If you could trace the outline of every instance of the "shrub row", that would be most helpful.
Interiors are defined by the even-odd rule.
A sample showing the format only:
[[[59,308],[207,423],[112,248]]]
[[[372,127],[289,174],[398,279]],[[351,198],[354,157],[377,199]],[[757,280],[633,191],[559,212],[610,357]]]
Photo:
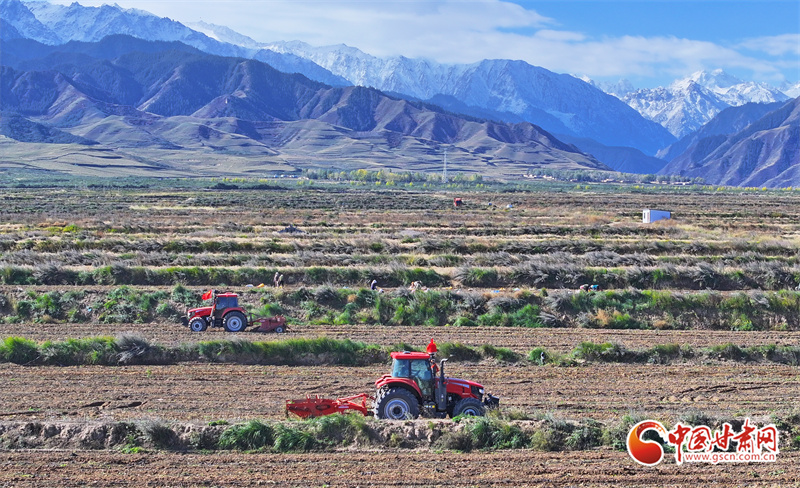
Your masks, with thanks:
[[[40,322],[66,322],[77,323],[88,322],[94,319],[102,323],[144,323],[161,320],[179,321],[183,314],[182,308],[198,305],[201,301],[199,294],[191,291],[180,285],[173,288],[171,294],[164,291],[144,291],[125,286],[113,289],[101,298],[93,297],[83,291],[72,291],[62,292],[54,290],[39,294],[32,290],[28,291],[23,298],[10,300],[4,295],[0,294],[0,314],[5,315],[5,322],[18,322],[28,320]]]
[[[79,237],[73,238],[26,239],[22,236],[0,237],[0,250],[13,260],[78,261],[82,264],[91,264],[103,251],[108,259],[127,255],[152,262],[187,258],[198,259],[204,254],[221,260],[235,255],[237,262],[251,259],[268,260],[276,254],[293,256],[300,262],[307,260],[324,260],[322,264],[333,265],[345,256],[353,257],[360,256],[364,262],[370,262],[377,254],[402,262],[414,259],[420,266],[437,265],[447,261],[452,265],[474,264],[509,265],[529,260],[550,263],[558,261],[592,267],[653,266],[657,261],[679,264],[720,263],[728,265],[777,260],[788,264],[797,263],[797,248],[784,242],[746,241],[701,242],[696,240],[619,242],[614,240],[603,242],[596,239],[549,239],[540,241],[504,239],[488,241],[482,239],[434,237],[397,239],[384,237],[347,239],[328,239],[318,231],[310,238],[285,240],[197,239],[181,239],[165,240]],[[227,230],[239,233],[253,229],[234,227]],[[170,230],[147,228],[141,232],[166,232]],[[75,226],[68,226],[51,232],[63,233]]]
[[[39,344],[29,339],[8,336],[0,345],[0,362],[30,365],[87,365],[162,364],[186,361],[202,361],[223,363],[291,365],[314,364],[363,365],[387,362],[391,351],[416,349],[406,344],[383,346],[359,342],[326,338],[294,339],[266,342],[257,342],[240,339],[197,342],[170,348],[152,344],[138,335],[122,334],[115,338],[103,337],[49,341]],[[646,363],[663,364],[681,360],[700,359],[743,361],[767,361],[795,365],[800,364],[800,347],[771,345],[744,347],[728,344],[696,349],[675,344],[657,345],[645,350],[630,350],[619,344],[583,342],[570,352],[564,354],[554,353],[541,348],[532,349],[525,357],[530,363],[541,365],[573,366],[585,362]],[[457,361],[479,361],[483,359],[493,359],[509,362],[520,362],[524,356],[507,348],[486,345],[475,347],[446,342],[439,344],[439,355]]]
[[[155,268],[114,264],[86,271],[51,264],[39,267],[0,266],[0,284],[13,285],[131,285],[154,286],[176,285],[227,286],[243,286],[248,284],[271,283],[275,272],[283,273],[286,285],[302,283],[316,284],[331,283],[346,285],[369,283],[373,279],[377,279],[385,286],[403,286],[419,280],[429,286],[444,286],[450,283],[450,278],[431,269],[407,267],[383,268],[318,267],[282,269],[270,268],[186,267]]]
[[[388,349],[349,340],[338,340],[326,338],[304,339],[292,339],[270,342],[252,342],[245,340],[204,341],[170,348],[151,344],[146,339],[134,334],[122,334],[116,337],[97,337],[59,341],[47,341],[40,344],[28,339],[17,337],[7,337],[0,345],[0,361],[29,365],[56,365],[61,366],[84,365],[161,364],[192,361],[251,364],[277,364],[282,365],[325,364],[361,365],[387,361]]]
[[[580,451],[605,446],[624,452],[627,434],[633,425],[650,417],[639,414],[626,414],[617,421],[602,423],[591,419],[567,420],[548,413],[532,417],[522,412],[498,409],[481,418],[457,417],[451,422],[420,421],[414,422],[388,422],[365,417],[358,414],[332,415],[304,420],[264,421],[255,419],[231,425],[226,421],[214,421],[205,426],[175,424],[157,419],[96,425],[92,434],[73,440],[85,449],[117,449],[124,453],[139,453],[146,449],[177,450],[234,450],[250,452],[305,452],[357,447],[372,449],[379,447],[467,451],[477,450],[528,449],[543,451]],[[28,422],[20,425],[7,424],[0,428],[0,440],[6,448],[15,449],[47,448],[47,439],[57,438],[62,443],[69,440],[69,424],[46,424],[39,422]],[[774,415],[767,421],[775,424],[781,434],[780,448],[800,448],[800,414],[791,413],[780,417]],[[741,428],[742,420],[710,416],[702,412],[689,411],[675,419],[689,425],[705,425],[714,430],[728,422],[735,430]],[[668,421],[663,421],[667,429],[672,428]]]
[[[335,325],[358,324],[456,326],[569,327],[620,329],[673,329],[800,330],[800,292],[784,290],[775,292],[750,291],[727,294],[715,291],[693,292],[624,289],[593,292],[574,292],[570,290],[498,292],[487,293],[459,290],[430,290],[411,293],[403,287],[383,294],[378,290],[345,288],[324,285],[314,288],[301,287],[288,289],[247,288],[240,298],[240,303],[254,314],[266,316],[285,314],[291,321]],[[136,323],[159,321],[179,322],[185,309],[201,304],[200,293],[176,284],[171,292],[142,290],[124,285],[108,292],[62,291],[10,293],[0,293],[0,321]]]
[[[668,344],[656,345],[648,349],[640,350],[631,350],[617,343],[601,343],[583,342],[567,354],[552,353],[541,348],[536,348],[528,353],[527,358],[530,362],[538,364],[552,364],[566,366],[587,362],[636,363],[667,364],[672,362],[695,359],[704,360],[727,360],[743,362],[754,361],[768,361],[796,366],[800,363],[800,347],[790,346],[780,346],[773,344],[743,347],[730,343],[695,349],[689,345]]]
[[[701,263],[689,266],[678,266],[671,264],[652,265],[586,266],[575,264],[572,256],[529,260],[502,268],[466,266],[447,272],[421,267],[418,259],[413,262],[418,267],[397,263],[386,265],[359,267],[350,266],[234,267],[217,266],[163,267],[133,266],[117,263],[88,270],[81,270],[51,263],[35,267],[7,265],[0,268],[0,284],[17,285],[137,285],[160,286],[177,284],[211,286],[270,283],[275,272],[282,272],[287,285],[297,284],[316,285],[328,283],[344,285],[357,285],[376,280],[383,286],[396,287],[419,281],[428,286],[445,286],[455,283],[467,287],[493,288],[518,286],[522,287],[575,288],[587,283],[613,289],[634,288],[638,289],[731,290],[779,290],[795,288],[800,280],[800,266],[778,261],[757,261],[729,266]],[[435,263],[446,267],[454,265],[444,257]],[[502,255],[490,259],[495,263],[504,261]]]

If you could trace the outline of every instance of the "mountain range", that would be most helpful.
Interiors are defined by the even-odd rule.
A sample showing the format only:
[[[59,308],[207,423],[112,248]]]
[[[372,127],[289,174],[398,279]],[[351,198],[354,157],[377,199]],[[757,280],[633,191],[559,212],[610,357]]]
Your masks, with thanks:
[[[66,6],[37,1],[0,0],[0,10],[4,19],[20,36],[51,45],[71,40],[95,41],[107,35],[126,34],[148,40],[179,41],[212,54],[250,58],[263,61],[282,71],[299,73],[332,86],[356,85],[373,87],[384,92],[422,101],[449,100],[459,106],[459,113],[506,122],[531,122],[554,134],[565,134],[578,138],[588,138],[608,146],[630,146],[650,155],[676,140],[666,129],[646,119],[618,99],[571,76],[558,74],[519,61],[488,60],[470,65],[443,65],[429,61],[404,58],[381,59],[346,46],[315,48],[299,42],[261,44],[225,28],[207,24],[197,25],[201,33],[169,19],[162,19],[145,12],[112,6],[97,8],[83,7],[76,3]]]
[[[721,70],[715,70],[711,72],[699,71],[686,78],[677,80],[667,87],[633,90],[630,86],[623,83],[608,87],[610,93],[617,96],[648,119],[657,122],[666,128],[675,136],[680,138],[699,129],[725,108],[743,105],[747,103],[768,103],[786,101],[793,97],[763,83],[745,82],[730,75]]]
[[[797,186],[800,181],[800,106],[800,97],[784,103],[773,104],[766,110],[753,104],[727,109],[715,118],[687,143],[689,147],[662,169],[662,174],[677,174],[689,177],[701,176],[718,184],[735,186],[778,187]],[[720,129],[726,126],[728,130],[723,133]]]
[[[164,158],[173,162],[166,166],[190,169],[191,163],[210,157],[217,166],[221,160],[246,165],[244,172],[263,172],[265,166],[294,167],[323,167],[327,164],[347,169],[371,166],[400,170],[428,170],[441,167],[443,149],[449,149],[453,170],[491,174],[520,174],[543,163],[566,169],[609,169],[603,164],[530,123],[506,124],[457,115],[432,105],[395,98],[369,87],[331,87],[297,74],[285,74],[258,60],[211,55],[177,42],[145,41],[117,34],[92,43],[74,41],[51,47],[26,39],[3,41],[4,65],[0,74],[0,109],[18,122],[4,127],[6,135],[18,141],[37,143],[64,143],[67,132],[92,152],[101,147],[156,168]],[[223,169],[214,172],[231,172],[231,164],[223,165]],[[50,132],[31,129],[46,126]]]
[[[447,65],[419,59],[375,57],[347,45],[315,47],[297,41],[261,43],[223,27],[202,23],[186,25],[141,11],[106,5],[96,8],[36,1],[0,0],[0,62],[4,65],[1,133],[54,146],[80,145],[86,153],[110,150],[130,163],[168,168],[198,160],[198,154],[187,158],[186,151],[226,156],[228,163],[217,166],[219,173],[241,164],[255,172],[264,169],[251,161],[258,156],[278,168],[315,165],[364,166],[421,169],[435,166],[445,145],[452,145],[454,155],[462,155],[465,169],[515,175],[532,165],[553,165],[565,168],[605,168],[638,173],[673,172],[701,177],[724,178],[706,157],[721,158],[723,153],[713,150],[698,161],[685,155],[686,150],[697,152],[697,142],[743,132],[743,122],[779,109],[800,93],[800,84],[776,88],[735,79],[721,71],[699,72],[663,88],[637,90],[626,81],[607,86],[516,61],[494,59],[466,65]],[[791,137],[770,139],[787,146],[783,160],[797,163],[797,146]],[[144,52],[160,61],[152,68],[135,63]],[[782,171],[764,181],[785,184],[791,172]],[[767,119],[791,127],[797,120],[778,116]],[[212,144],[199,133],[213,134],[199,127],[214,129],[218,144]],[[124,71],[141,68],[156,77],[144,77]],[[36,101],[32,84],[49,96]],[[121,153],[137,147],[135,158]],[[732,107],[745,110],[721,117]],[[176,64],[176,52],[189,61]],[[164,155],[167,165],[154,163]]]

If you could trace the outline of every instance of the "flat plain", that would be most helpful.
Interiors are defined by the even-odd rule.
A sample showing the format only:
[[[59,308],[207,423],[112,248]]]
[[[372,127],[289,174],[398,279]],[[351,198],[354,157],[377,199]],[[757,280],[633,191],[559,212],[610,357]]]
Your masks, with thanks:
[[[613,425],[629,414],[671,422],[686,418],[796,420],[800,374],[794,361],[770,352],[754,356],[757,348],[793,348],[800,345],[799,311],[800,196],[794,191],[776,191],[565,184],[493,187],[471,184],[445,190],[401,185],[376,191],[374,182],[347,185],[299,180],[281,184],[240,181],[204,185],[179,179],[174,185],[106,186],[67,185],[53,188],[3,187],[4,211],[0,219],[0,339],[23,338],[41,344],[132,334],[154,345],[176,348],[208,341],[272,341],[326,337],[388,347],[399,343],[422,349],[430,339],[477,349],[487,345],[512,351],[515,359],[452,360],[448,374],[477,381],[501,397],[501,409],[529,419],[552,417]],[[676,465],[670,461],[645,469],[611,446],[549,452],[528,448],[458,452],[416,442],[410,447],[370,444],[299,453],[151,449],[143,451],[5,448],[0,486],[86,485],[241,486],[276,484],[294,486],[534,486],[665,485],[796,486],[794,430],[786,435],[776,464]],[[185,425],[283,420],[285,399],[310,395],[336,397],[371,391],[374,380],[388,370],[388,363],[283,365],[199,360],[169,364],[73,365],[0,363],[4,386],[0,401],[4,425],[157,421]],[[185,308],[209,287],[235,291],[253,314],[282,313],[291,319],[287,334],[227,333],[218,328],[195,334],[178,322]],[[576,356],[574,351],[586,342],[635,352],[672,344],[685,353],[656,362]],[[641,224],[642,208],[671,209],[672,220]],[[538,364],[532,351],[540,349],[565,360]],[[276,272],[286,275],[286,287],[275,289],[270,281]],[[600,284],[598,292],[579,292],[582,284]],[[409,293],[411,281],[421,281],[424,291]],[[462,208],[452,206],[455,195],[465,200]],[[368,290],[373,278],[381,291]]]

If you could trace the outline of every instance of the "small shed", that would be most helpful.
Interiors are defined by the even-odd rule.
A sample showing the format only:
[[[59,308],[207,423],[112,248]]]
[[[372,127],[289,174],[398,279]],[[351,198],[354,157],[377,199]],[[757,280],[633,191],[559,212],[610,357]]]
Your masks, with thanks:
[[[671,218],[671,212],[667,211],[652,209],[643,209],[643,223],[651,223],[659,220]]]

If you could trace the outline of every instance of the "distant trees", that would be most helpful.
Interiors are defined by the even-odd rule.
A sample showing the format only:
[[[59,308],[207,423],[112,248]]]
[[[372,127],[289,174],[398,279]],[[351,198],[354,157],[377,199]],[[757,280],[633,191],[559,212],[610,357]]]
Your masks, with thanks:
[[[441,183],[441,175],[437,173],[428,173],[407,171],[403,172],[392,172],[387,170],[371,171],[363,169],[349,171],[344,171],[333,169],[311,169],[303,171],[303,176],[313,180],[352,181],[357,182],[382,183],[390,186],[400,184],[417,183]],[[455,173],[448,178],[448,182],[461,183],[483,183],[483,175]]]

